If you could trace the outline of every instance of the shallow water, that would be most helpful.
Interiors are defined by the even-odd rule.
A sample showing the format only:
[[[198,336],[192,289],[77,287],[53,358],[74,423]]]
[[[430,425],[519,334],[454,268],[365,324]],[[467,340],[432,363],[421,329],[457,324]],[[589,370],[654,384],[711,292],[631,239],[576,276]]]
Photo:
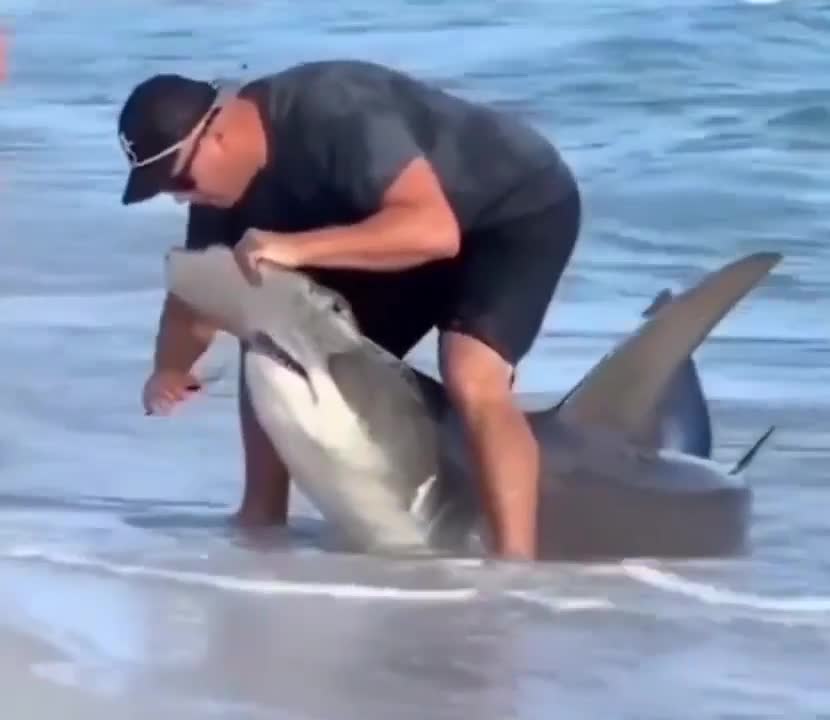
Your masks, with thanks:
[[[350,10],[326,3],[237,2],[233,13],[211,2],[83,2],[62,11],[53,4],[5,0],[0,22],[11,29],[9,77],[0,88],[0,237],[7,250],[0,271],[0,331],[5,339],[0,391],[0,597],[3,607],[0,685],[15,717],[102,717],[116,711],[125,717],[320,718],[788,718],[830,717],[826,670],[830,637],[830,565],[826,559],[830,406],[828,193],[826,57],[830,10],[821,2],[515,3],[375,2]],[[145,418],[138,404],[160,300],[161,253],[182,238],[182,210],[164,200],[127,211],[119,205],[124,170],[114,132],[118,105],[133,83],[158,70],[250,77],[301,60],[342,55],[382,60],[527,114],[560,145],[582,183],[586,209],[585,233],[539,341],[519,374],[519,389],[559,395],[627,330],[662,286],[681,289],[721,264],[754,250],[780,250],[785,260],[716,330],[697,356],[706,389],[714,401],[718,458],[734,460],[771,423],[780,428],[754,465],[757,492],[751,554],[747,558],[699,563],[630,562],[606,566],[552,565],[517,569],[500,564],[403,562],[343,556],[327,549],[313,510],[296,495],[291,530],[250,536],[229,530],[224,522],[240,494],[232,366],[223,381],[171,418]],[[207,358],[212,368],[234,358],[227,343]],[[433,342],[429,337],[413,356],[429,369]]]

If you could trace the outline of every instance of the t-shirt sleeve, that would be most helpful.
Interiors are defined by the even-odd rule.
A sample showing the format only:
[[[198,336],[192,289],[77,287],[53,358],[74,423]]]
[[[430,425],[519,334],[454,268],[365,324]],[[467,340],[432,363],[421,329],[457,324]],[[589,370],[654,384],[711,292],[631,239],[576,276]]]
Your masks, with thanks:
[[[423,154],[404,117],[387,101],[371,95],[344,92],[315,105],[315,124],[321,136],[318,146],[319,160],[327,175],[326,182],[333,186],[341,200],[356,210],[368,213],[378,210],[387,189],[410,162]]]
[[[200,250],[212,245],[225,245],[232,248],[240,237],[235,216],[231,210],[205,205],[190,204],[188,212],[185,246],[189,249]]]

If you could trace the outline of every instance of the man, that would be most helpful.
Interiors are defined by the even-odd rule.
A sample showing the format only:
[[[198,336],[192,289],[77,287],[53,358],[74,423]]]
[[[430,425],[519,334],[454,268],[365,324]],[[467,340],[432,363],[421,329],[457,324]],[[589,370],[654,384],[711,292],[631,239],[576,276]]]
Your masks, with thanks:
[[[463,420],[476,463],[496,556],[533,560],[536,552],[536,501],[539,454],[534,438],[512,395],[513,371],[537,336],[555,288],[574,247],[580,226],[580,197],[574,177],[551,143],[513,118],[446,93],[395,70],[360,61],[324,61],[298,65],[254,81],[227,97],[212,85],[176,75],[155,76],[134,88],[119,118],[119,137],[131,167],[122,202],[129,205],[165,192],[190,203],[186,246],[197,249],[218,242],[232,247],[242,270],[255,283],[257,262],[264,259],[308,272],[347,298],[364,333],[400,358],[435,325],[439,331],[439,364],[442,378]],[[215,330],[170,296],[162,311],[153,368],[142,398],[148,412],[167,412],[195,381],[188,371],[210,343]],[[240,385],[240,412],[246,472],[245,492],[237,520],[247,524],[284,522],[288,499],[288,473],[253,416],[243,379]]]

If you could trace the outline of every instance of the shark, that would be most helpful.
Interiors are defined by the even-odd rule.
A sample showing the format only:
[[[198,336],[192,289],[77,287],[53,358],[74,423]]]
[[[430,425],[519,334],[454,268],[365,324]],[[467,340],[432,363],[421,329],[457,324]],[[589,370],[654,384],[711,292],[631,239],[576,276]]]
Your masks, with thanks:
[[[344,550],[370,554],[464,555],[485,553],[489,540],[473,462],[462,424],[440,380],[384,350],[363,334],[345,298],[298,270],[263,264],[260,283],[248,282],[227,247],[213,246],[198,251],[174,247],[165,256],[166,290],[241,342],[241,361],[256,416],[298,487],[340,539]],[[776,428],[770,425],[732,464],[714,460],[711,415],[693,355],[715,326],[782,260],[779,252],[756,252],[726,263],[680,293],[663,287],[642,314],[640,325],[604,354],[566,394],[542,407],[522,407],[541,449],[537,521],[538,561],[603,559],[633,557],[714,557],[740,554],[748,550],[753,493],[748,474],[753,460]]]

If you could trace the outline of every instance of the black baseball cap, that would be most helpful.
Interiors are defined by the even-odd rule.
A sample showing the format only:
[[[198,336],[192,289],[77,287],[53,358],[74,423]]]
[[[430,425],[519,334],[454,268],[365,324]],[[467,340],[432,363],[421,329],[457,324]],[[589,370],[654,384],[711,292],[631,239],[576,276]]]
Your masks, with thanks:
[[[174,74],[158,74],[138,84],[126,100],[119,116],[118,135],[121,147],[131,167],[122,198],[123,205],[136,203],[152,198],[163,190],[170,179],[179,150],[192,131],[220,101],[224,96],[218,83],[201,81]]]

